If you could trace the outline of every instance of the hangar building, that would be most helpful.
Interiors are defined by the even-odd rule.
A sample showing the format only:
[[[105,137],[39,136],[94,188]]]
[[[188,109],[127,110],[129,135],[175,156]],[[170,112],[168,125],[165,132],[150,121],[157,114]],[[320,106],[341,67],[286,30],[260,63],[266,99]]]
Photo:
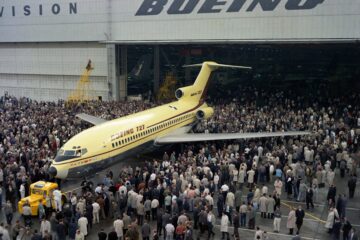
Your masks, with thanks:
[[[107,100],[125,99],[128,94],[144,94],[157,91],[169,72],[173,73],[181,83],[191,82],[194,75],[193,70],[180,68],[184,64],[197,63],[207,59],[230,64],[252,65],[255,71],[249,73],[219,72],[219,78],[234,79],[239,78],[254,81],[280,81],[327,80],[356,81],[360,76],[360,47],[358,42],[360,38],[360,1],[356,0],[341,1],[337,0],[87,0],[45,0],[20,1],[2,0],[0,6],[0,90],[16,96],[24,96],[40,100],[66,99],[72,89],[74,89],[89,58],[95,66],[91,76],[91,95]]]

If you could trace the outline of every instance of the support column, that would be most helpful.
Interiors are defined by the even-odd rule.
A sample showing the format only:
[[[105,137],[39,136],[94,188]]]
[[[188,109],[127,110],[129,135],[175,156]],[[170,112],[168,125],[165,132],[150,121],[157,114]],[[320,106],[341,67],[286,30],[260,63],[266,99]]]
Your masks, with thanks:
[[[108,90],[108,95],[107,99],[110,100],[118,100],[118,93],[117,89],[118,89],[117,85],[118,83],[116,73],[116,67],[115,62],[116,64],[115,44],[106,44],[107,52],[107,60],[108,72],[107,76]]]
[[[119,100],[125,100],[127,96],[127,83],[128,79],[127,62],[127,46],[125,45],[123,46],[121,46],[120,53],[120,59],[119,82]]]
[[[159,89],[160,77],[160,58],[159,53],[160,53],[159,49],[159,45],[155,45],[154,48],[154,68],[153,91],[153,96],[155,97]]]

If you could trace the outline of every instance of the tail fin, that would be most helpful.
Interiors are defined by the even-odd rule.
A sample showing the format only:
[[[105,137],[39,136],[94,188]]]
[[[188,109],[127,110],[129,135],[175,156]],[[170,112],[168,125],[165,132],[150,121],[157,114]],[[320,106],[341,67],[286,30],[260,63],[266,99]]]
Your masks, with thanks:
[[[184,65],[184,67],[201,67],[201,69],[193,85],[185,88],[191,88],[192,92],[194,92],[199,93],[195,95],[191,94],[192,100],[203,101],[205,100],[208,85],[211,74],[214,71],[220,67],[230,68],[241,69],[252,69],[250,68],[252,67],[231,65],[219,64],[215,62],[204,62],[201,64]]]

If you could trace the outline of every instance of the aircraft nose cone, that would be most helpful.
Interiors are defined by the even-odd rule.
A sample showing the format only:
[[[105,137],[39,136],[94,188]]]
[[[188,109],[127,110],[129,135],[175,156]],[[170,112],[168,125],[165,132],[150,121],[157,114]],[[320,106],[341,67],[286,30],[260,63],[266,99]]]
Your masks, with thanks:
[[[53,177],[55,177],[57,174],[57,169],[55,167],[51,166],[48,171],[49,175]]]

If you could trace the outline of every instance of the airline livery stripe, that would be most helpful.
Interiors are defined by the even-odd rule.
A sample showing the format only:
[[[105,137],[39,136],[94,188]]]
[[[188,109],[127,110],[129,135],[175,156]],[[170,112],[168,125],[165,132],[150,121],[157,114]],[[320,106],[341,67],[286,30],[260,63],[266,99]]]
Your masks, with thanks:
[[[115,149],[113,149],[109,151],[95,155],[88,157],[80,159],[77,159],[66,162],[59,162],[61,163],[54,162],[53,165],[56,166],[67,164],[79,161],[83,161],[82,160],[91,158],[103,155],[120,149],[135,143],[149,137],[153,135],[155,135],[163,131],[178,125],[183,123],[187,121],[189,121],[192,119],[185,119],[185,120],[170,126],[166,128],[159,130],[161,131],[155,132],[149,135],[127,144]]]

